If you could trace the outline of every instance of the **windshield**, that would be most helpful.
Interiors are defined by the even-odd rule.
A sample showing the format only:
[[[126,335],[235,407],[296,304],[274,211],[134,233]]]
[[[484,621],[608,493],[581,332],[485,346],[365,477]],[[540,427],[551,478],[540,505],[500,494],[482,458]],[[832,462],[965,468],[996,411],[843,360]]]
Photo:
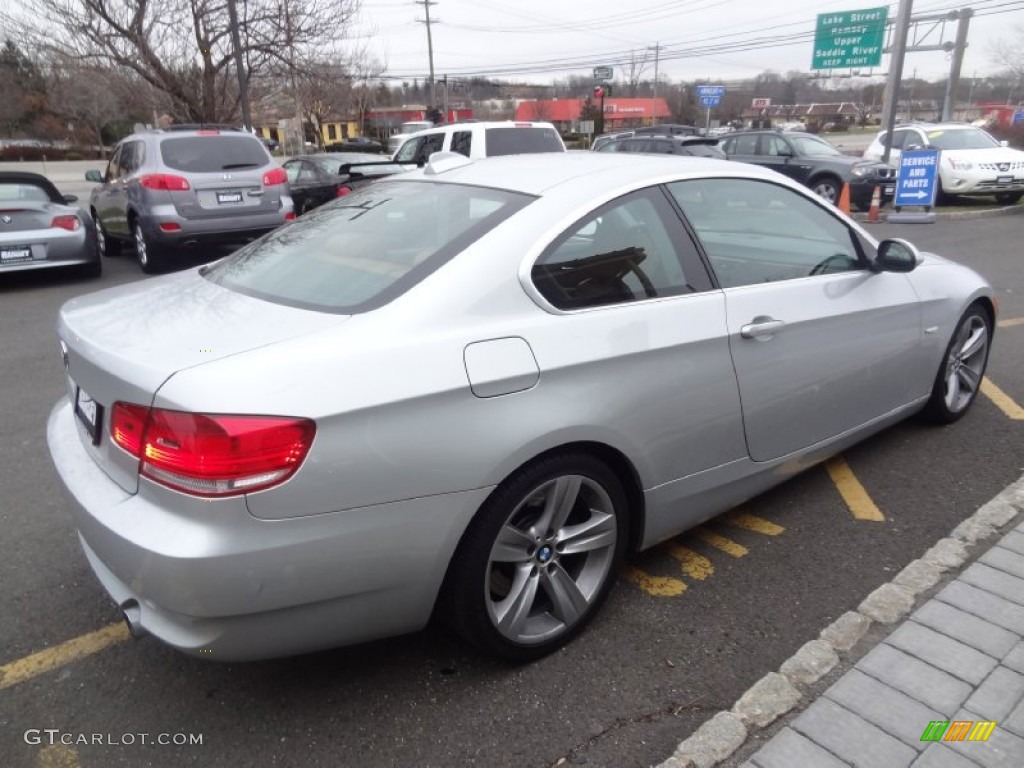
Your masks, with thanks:
[[[160,152],[164,165],[172,169],[195,173],[214,172],[233,169],[259,168],[269,163],[270,159],[263,143],[254,137],[242,135],[214,135],[167,138],[160,142]]]
[[[790,141],[794,144],[800,154],[814,156],[833,156],[842,154],[836,147],[821,139],[808,136],[798,136],[800,137],[789,136]]]
[[[935,130],[927,133],[928,144],[943,150],[974,149],[998,148],[1002,145],[987,133],[981,130],[971,128],[971,129],[941,130]]]
[[[204,270],[205,278],[231,289],[277,303],[309,309],[349,314],[374,309],[396,298],[532,200],[531,196],[502,190],[445,183],[389,180],[375,183],[309,213]]]

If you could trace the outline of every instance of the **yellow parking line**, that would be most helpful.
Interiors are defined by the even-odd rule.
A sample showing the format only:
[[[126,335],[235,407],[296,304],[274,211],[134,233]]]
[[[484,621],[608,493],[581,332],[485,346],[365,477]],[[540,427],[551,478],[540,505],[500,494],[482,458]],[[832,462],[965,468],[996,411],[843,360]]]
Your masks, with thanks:
[[[693,531],[694,536],[703,542],[733,557],[738,558],[742,557],[748,554],[749,550],[745,547],[727,538],[702,528],[698,528]]]
[[[43,749],[36,755],[35,764],[35,768],[79,768],[80,764],[78,758],[77,750],[62,744],[54,744]]]
[[[1024,420],[1024,409],[998,387],[987,377],[983,377],[980,387],[980,391],[990,399],[1005,415],[1014,420]]]
[[[670,577],[663,577],[653,576],[641,570],[630,565],[624,565],[620,571],[620,576],[638,587],[649,595],[657,597],[673,597],[682,594],[687,588],[685,583],[678,579]]]
[[[668,546],[668,553],[679,562],[681,568],[685,574],[696,580],[704,580],[713,575],[714,569],[711,560],[686,547],[676,545]]]
[[[785,528],[772,522],[750,514],[734,512],[726,515],[722,518],[723,522],[734,527],[770,536],[776,536],[784,532]]]
[[[851,469],[842,457],[835,457],[826,463],[826,468],[833,482],[840,493],[855,519],[869,521],[885,521],[885,517],[872,500],[866,490],[853,473]]]
[[[997,327],[1011,327],[1020,325],[1024,325],[1024,318],[1009,318],[997,322]]]
[[[0,691],[98,652],[108,647],[129,639],[130,635],[126,625],[122,623],[116,623],[88,634],[80,636],[52,648],[32,654],[21,659],[10,662],[0,667]]]

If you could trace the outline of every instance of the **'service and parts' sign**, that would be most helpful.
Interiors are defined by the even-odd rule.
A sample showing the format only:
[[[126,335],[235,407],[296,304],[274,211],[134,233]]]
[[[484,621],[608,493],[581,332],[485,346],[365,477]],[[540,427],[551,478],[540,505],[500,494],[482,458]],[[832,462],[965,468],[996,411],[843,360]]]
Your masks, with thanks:
[[[880,65],[884,42],[888,8],[883,6],[878,8],[821,14],[817,15],[817,21],[811,69],[826,69],[852,67],[871,67]]]

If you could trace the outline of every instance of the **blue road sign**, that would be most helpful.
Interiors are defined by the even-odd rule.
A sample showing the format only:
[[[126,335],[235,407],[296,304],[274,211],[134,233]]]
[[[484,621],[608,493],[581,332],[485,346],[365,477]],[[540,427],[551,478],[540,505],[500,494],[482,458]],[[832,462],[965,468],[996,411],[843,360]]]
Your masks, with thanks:
[[[938,175],[939,150],[929,149],[915,150],[903,151],[900,156],[900,163],[894,202],[894,206],[933,206]]]
[[[720,105],[720,97],[716,96],[701,96],[700,101],[703,106],[710,107],[714,107]]]
[[[719,99],[726,93],[726,87],[721,85],[698,85],[696,88],[696,92],[699,97],[715,97]]]
[[[1014,111],[1012,119],[1012,124],[1024,123],[1024,109]]]

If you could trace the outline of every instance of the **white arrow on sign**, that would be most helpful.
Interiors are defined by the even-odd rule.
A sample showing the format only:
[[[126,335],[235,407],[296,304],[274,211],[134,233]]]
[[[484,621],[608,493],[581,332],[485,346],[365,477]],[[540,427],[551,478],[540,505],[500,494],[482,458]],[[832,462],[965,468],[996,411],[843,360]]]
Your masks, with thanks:
[[[907,197],[920,199],[925,198],[929,196],[925,191],[919,191],[915,193],[903,193],[900,197]]]

